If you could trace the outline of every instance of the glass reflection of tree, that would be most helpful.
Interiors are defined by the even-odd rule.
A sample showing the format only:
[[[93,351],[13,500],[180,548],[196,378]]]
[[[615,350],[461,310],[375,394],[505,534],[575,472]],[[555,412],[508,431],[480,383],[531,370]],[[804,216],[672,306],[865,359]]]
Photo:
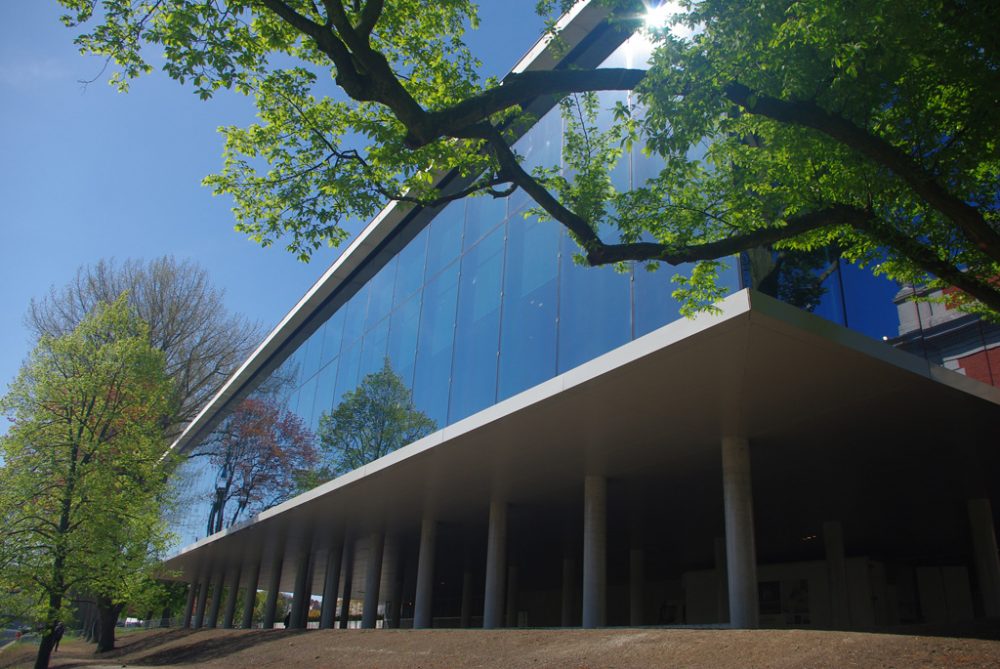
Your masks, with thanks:
[[[344,394],[340,403],[330,412],[326,412],[320,417],[318,433],[319,446],[326,462],[314,475],[318,480],[306,483],[316,483],[348,472],[377,459],[432,432],[437,427],[436,423],[413,404],[412,392],[393,370],[390,361],[387,357],[382,369],[367,375],[355,389]]]
[[[810,312],[818,305],[828,290],[823,284],[839,266],[839,255],[834,249],[822,248],[810,251],[792,250],[776,250],[764,247],[757,247],[747,250],[744,257],[748,260],[750,284],[753,289]]]
[[[232,525],[240,520],[284,501],[297,492],[300,479],[314,467],[317,458],[313,435],[297,415],[286,408],[287,392],[294,371],[284,367],[278,370],[250,397],[241,401],[193,456],[207,456],[215,479],[214,489],[208,494],[210,503],[207,532],[212,534]]]

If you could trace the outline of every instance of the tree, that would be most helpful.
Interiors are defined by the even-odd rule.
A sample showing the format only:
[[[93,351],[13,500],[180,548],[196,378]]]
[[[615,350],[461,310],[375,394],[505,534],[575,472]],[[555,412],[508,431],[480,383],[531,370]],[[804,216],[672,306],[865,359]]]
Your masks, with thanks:
[[[35,667],[47,668],[57,621],[66,619],[69,592],[90,591],[115,603],[122,597],[122,583],[152,565],[167,536],[159,513],[172,460],[165,457],[161,418],[170,412],[171,391],[163,353],[150,346],[148,327],[133,315],[124,298],[98,307],[71,332],[59,337],[43,336],[0,404],[12,421],[8,431],[0,440],[0,516],[4,521],[4,540],[0,546],[0,603],[12,592],[19,603],[31,606],[25,613],[41,624],[43,632]]]
[[[174,438],[220,388],[235,368],[242,363],[261,337],[257,326],[236,315],[231,315],[224,306],[222,292],[213,287],[205,269],[190,261],[178,261],[168,255],[148,262],[129,260],[119,264],[112,260],[102,260],[94,265],[79,268],[74,279],[61,289],[51,288],[47,297],[32,301],[24,322],[35,335],[56,337],[69,333],[100,304],[114,301],[120,294],[127,293],[130,306],[147,325],[151,344],[165,353],[167,373],[174,385],[173,413],[164,418],[166,439]]]
[[[298,479],[315,464],[317,455],[313,444],[313,436],[298,416],[286,409],[274,398],[259,394],[242,401],[224,421],[211,438],[194,456],[207,455],[216,476],[216,485],[212,495],[210,511],[207,523],[207,535],[233,525],[240,519],[269,508],[291,497],[298,487]]]
[[[715,283],[719,258],[758,247],[809,251],[834,244],[845,258],[902,281],[938,280],[962,289],[966,308],[1000,316],[1000,188],[1000,145],[995,141],[1000,95],[999,8],[978,0],[872,0],[862,10],[850,0],[684,0],[673,26],[688,28],[683,39],[666,27],[644,28],[656,46],[649,69],[556,70],[515,72],[500,82],[478,78],[475,59],[461,40],[465,23],[477,27],[471,0],[160,0],[61,0],[72,26],[100,17],[77,43],[119,63],[118,84],[150,69],[140,49],[154,43],[165,55],[165,72],[207,98],[222,87],[256,96],[260,121],[247,128],[227,127],[224,169],[205,182],[234,199],[238,228],[265,245],[285,236],[289,249],[306,259],[319,244],[343,242],[345,217],[369,218],[387,199],[429,206],[468,196],[499,196],[523,188],[540,212],[564,225],[580,245],[582,258],[593,266],[626,261],[697,264],[675,294],[697,308],[721,295]],[[528,171],[511,144],[529,121],[520,105],[543,94],[560,98],[568,126],[562,170],[550,165]],[[664,169],[644,185],[622,193],[611,186],[610,170],[632,143],[662,157]],[[637,106],[617,105],[611,128],[595,128],[596,91],[634,89]],[[603,0],[614,20],[636,29],[647,6],[635,0]],[[455,193],[437,188],[435,176],[448,170],[471,180]],[[540,0],[541,11],[566,10],[574,0]],[[328,70],[339,90],[329,96]]]
[[[381,370],[367,375],[355,389],[344,394],[343,399],[332,412],[326,412],[320,417],[318,435],[321,450],[328,456],[329,467],[317,475],[326,479],[349,472],[390,453],[432,432],[437,427],[435,422],[415,407],[410,390],[392,369],[387,358]]]

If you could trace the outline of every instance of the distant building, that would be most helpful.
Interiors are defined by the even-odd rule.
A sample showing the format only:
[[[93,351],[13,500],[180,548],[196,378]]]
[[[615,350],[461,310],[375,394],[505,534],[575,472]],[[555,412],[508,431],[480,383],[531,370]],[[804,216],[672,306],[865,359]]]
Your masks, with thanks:
[[[929,291],[907,286],[900,290],[895,299],[899,315],[899,336],[889,341],[893,346],[925,358],[929,361],[993,386],[1000,386],[1000,325],[986,322],[976,316],[967,314],[950,307],[947,301],[940,300],[943,294],[941,290]],[[931,299],[917,302],[914,297]]]

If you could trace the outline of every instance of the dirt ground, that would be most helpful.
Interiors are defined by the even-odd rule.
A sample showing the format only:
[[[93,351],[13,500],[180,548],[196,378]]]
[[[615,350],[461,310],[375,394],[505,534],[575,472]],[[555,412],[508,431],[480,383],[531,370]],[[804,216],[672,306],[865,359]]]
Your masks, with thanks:
[[[632,668],[781,669],[822,667],[871,669],[910,668],[1000,668],[1000,630],[995,625],[961,629],[962,637],[945,635],[955,630],[915,629],[893,634],[794,630],[628,629],[584,630],[341,630],[303,631],[175,630],[140,632],[121,636],[118,650],[95,657],[92,645],[66,638],[50,666],[62,669],[105,669],[125,667],[177,667],[214,669],[244,667],[265,668],[315,668],[338,667],[392,669],[442,669],[482,667],[503,669],[538,668],[573,669]],[[30,668],[37,646],[15,643],[0,651],[0,669]]]

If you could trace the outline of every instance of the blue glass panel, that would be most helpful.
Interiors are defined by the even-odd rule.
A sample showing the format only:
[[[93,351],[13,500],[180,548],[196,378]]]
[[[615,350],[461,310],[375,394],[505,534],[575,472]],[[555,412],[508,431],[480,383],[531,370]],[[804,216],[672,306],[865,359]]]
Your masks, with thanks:
[[[899,322],[899,314],[893,299],[900,288],[899,284],[882,276],[874,276],[868,268],[860,268],[845,262],[841,262],[841,267],[847,326],[879,341],[884,337],[893,337],[898,334]]]
[[[303,353],[302,374],[303,378],[307,378],[313,375],[319,370],[326,325],[325,323],[311,335],[302,345]]]
[[[631,334],[631,278],[629,273],[619,273],[612,267],[585,267],[574,262],[573,256],[580,248],[564,233],[562,239],[559,310],[558,372],[566,371],[629,341]],[[601,231],[601,235],[608,235],[607,231]]]
[[[634,279],[633,289],[634,293],[633,336],[637,338],[679,318],[680,303],[671,296],[676,286],[670,281],[674,275],[688,271],[689,266],[673,267],[662,263],[655,271],[648,271],[643,264],[635,266],[633,271]]]
[[[458,263],[452,263],[425,287],[420,320],[413,389],[415,404],[440,426],[445,426],[447,417],[449,384],[455,328],[456,303],[458,283]]]
[[[515,149],[524,157],[522,164],[525,169],[530,172],[537,166],[552,167],[561,167],[562,122],[561,113],[558,107],[545,114],[515,145]],[[508,199],[508,216],[513,219],[521,217],[518,214],[528,208],[536,206],[523,189],[518,189]]]
[[[465,231],[463,241],[464,250],[469,248],[504,221],[507,209],[507,198],[494,198],[490,196],[471,197],[467,202]]]
[[[288,382],[291,387],[298,388],[305,379],[302,373],[302,356],[303,352],[300,347],[293,352],[286,361],[288,377]]]
[[[315,430],[313,407],[314,407],[317,383],[317,377],[313,376],[303,385],[299,395],[298,407],[296,412],[302,420],[306,427],[311,430]]]
[[[342,348],[356,341],[363,335],[371,284],[368,282],[340,309],[345,310],[345,321]]]
[[[420,313],[421,299],[419,294],[400,305],[394,312],[390,319],[390,326],[387,350],[387,355],[394,371],[403,381],[407,387],[412,388]]]
[[[359,371],[359,379],[363,379],[367,375],[381,370],[386,356],[389,327],[389,321],[387,317],[366,333],[363,340],[360,366]]]
[[[398,264],[394,297],[394,305],[398,305],[415,292],[423,285],[429,230],[425,228],[398,253]]]
[[[396,269],[399,262],[394,258],[389,262],[370,280],[370,295],[365,328],[367,330],[380,321],[388,314],[392,306]]]
[[[425,275],[425,281],[431,280],[438,272],[459,255],[462,247],[462,233],[464,224],[465,208],[465,201],[458,201],[448,205],[436,215],[429,227],[429,234]]]
[[[320,365],[325,366],[339,355],[340,351],[346,312],[343,306],[331,316],[326,325]]]
[[[451,397],[449,419],[452,423],[495,403],[502,271],[503,267],[504,229],[500,227],[467,252],[462,259],[458,304],[454,359],[452,370]]]
[[[734,256],[721,259],[722,266],[718,270],[718,285],[724,288],[723,297],[728,296],[740,290],[741,288],[739,257]]]
[[[286,407],[290,407],[290,395],[295,389],[294,380],[294,357],[289,357],[273,371],[265,383],[272,391],[276,393],[276,400]]]
[[[359,379],[358,375],[360,363],[361,341],[357,341],[345,346],[339,360],[336,385],[334,395],[334,407],[342,400],[345,393],[355,389]]]
[[[838,324],[845,325],[845,309],[841,287],[840,270],[838,266],[825,279],[822,284],[824,291],[818,303],[809,311]]]
[[[554,376],[556,367],[556,337],[558,258],[560,227],[553,222],[539,223],[535,219],[521,220],[512,219],[508,225],[508,241],[505,265],[498,400],[503,399]]]
[[[318,424],[319,419],[322,414],[328,412],[336,405],[335,398],[336,383],[339,359],[336,359],[320,370],[317,376],[317,386],[313,408],[314,421]]]
[[[287,407],[288,411],[292,412],[297,414],[297,412],[300,394],[300,390],[297,389],[290,393],[287,403]]]

